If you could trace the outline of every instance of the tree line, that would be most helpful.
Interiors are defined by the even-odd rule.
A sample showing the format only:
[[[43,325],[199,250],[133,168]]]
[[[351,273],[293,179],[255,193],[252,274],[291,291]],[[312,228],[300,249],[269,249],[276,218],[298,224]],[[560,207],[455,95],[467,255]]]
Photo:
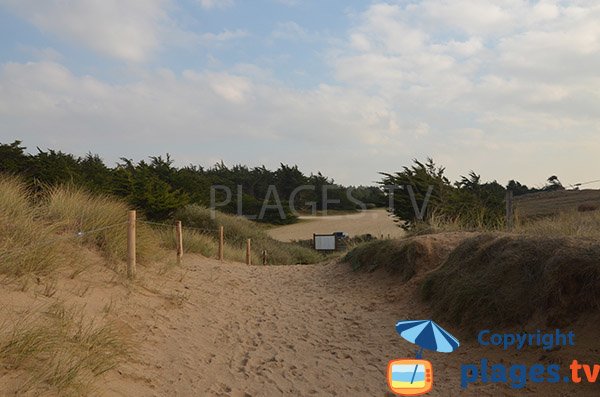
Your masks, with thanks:
[[[244,165],[227,166],[222,162],[207,168],[194,165],[176,167],[171,156],[153,156],[138,162],[122,157],[114,167],[107,166],[100,156],[90,153],[82,157],[51,149],[37,149],[36,153],[30,155],[18,140],[8,144],[0,144],[0,172],[20,175],[36,190],[48,185],[69,184],[83,187],[92,192],[115,195],[124,198],[133,206],[143,210],[149,219],[158,220],[168,219],[175,210],[188,204],[210,205],[211,186],[224,186],[231,190],[234,196],[232,201],[218,210],[237,214],[240,203],[244,215],[255,216],[259,214],[266,198],[273,205],[276,198],[268,195],[269,187],[274,185],[286,215],[282,220],[278,210],[268,209],[261,221],[273,223],[291,223],[297,219],[290,207],[289,199],[292,192],[302,186],[311,185],[315,189],[304,189],[297,192],[294,208],[301,211],[315,208],[321,211],[326,205],[328,210],[357,210],[356,199],[369,207],[386,206],[387,200],[382,189],[377,186],[363,186],[351,187],[353,200],[348,195],[348,188],[319,173],[306,175],[295,165],[280,164],[278,170],[272,171],[263,166],[251,168]],[[218,200],[223,201],[223,190],[217,190]],[[327,196],[322,195],[325,188]]]
[[[393,212],[398,219],[405,221],[401,226],[406,229],[414,228],[419,222],[426,225],[435,219],[440,223],[455,223],[467,228],[493,228],[501,226],[504,221],[506,189],[511,190],[515,196],[543,191],[552,191],[564,189],[557,176],[553,175],[547,179],[547,183],[541,188],[531,188],[515,180],[510,180],[505,188],[496,181],[488,182],[482,182],[481,176],[472,171],[466,176],[461,176],[460,180],[452,182],[445,176],[445,167],[436,165],[433,159],[429,158],[424,162],[414,160],[412,165],[403,167],[402,171],[394,173],[380,173],[383,177],[380,185],[385,186],[396,186],[403,187],[402,191],[388,192],[388,196],[392,194]]]

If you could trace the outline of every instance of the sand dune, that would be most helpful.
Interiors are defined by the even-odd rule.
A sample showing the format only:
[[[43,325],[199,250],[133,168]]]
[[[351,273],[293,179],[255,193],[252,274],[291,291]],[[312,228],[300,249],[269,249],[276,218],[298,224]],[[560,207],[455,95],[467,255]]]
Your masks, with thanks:
[[[404,284],[384,271],[365,273],[352,272],[347,264],[339,263],[305,266],[248,266],[236,263],[223,263],[198,256],[187,255],[183,265],[159,274],[144,268],[139,269],[140,278],[133,287],[115,281],[111,271],[100,266],[89,269],[72,280],[67,277],[60,281],[56,298],[71,304],[84,304],[89,314],[98,313],[109,303],[113,306],[107,317],[132,336],[136,349],[130,360],[109,373],[96,386],[95,395],[107,396],[388,396],[385,371],[388,360],[414,356],[415,348],[397,335],[393,326],[398,320],[429,318],[428,313],[415,295],[414,280]],[[560,350],[546,353],[532,349],[519,354],[481,347],[466,339],[458,351],[452,354],[426,353],[435,370],[434,396],[475,395],[479,396],[522,395],[524,390],[513,390],[504,385],[475,385],[463,392],[459,385],[460,365],[486,358],[498,362],[534,363],[558,360],[564,363],[573,358],[593,362],[596,330],[591,323],[581,323],[576,327],[581,345],[577,352]],[[574,385],[529,385],[525,391],[545,395],[571,395]],[[0,290],[4,302],[35,300],[35,292],[6,287]],[[578,395],[592,395],[599,389],[577,386]],[[7,381],[0,370],[0,386]]]
[[[364,274],[351,272],[346,264],[333,263],[313,266],[249,267],[240,264],[188,258],[183,274],[184,282],[168,281],[162,288],[187,296],[178,308],[170,304],[148,305],[153,301],[137,298],[123,309],[133,321],[131,325],[140,331],[139,339],[143,340],[136,363],[127,365],[106,384],[109,395],[256,396],[294,395],[299,396],[388,396],[384,372],[389,359],[414,356],[414,347],[400,338],[394,330],[394,323],[401,319],[428,318],[427,311],[418,302],[411,284],[403,285],[383,272]],[[540,360],[566,360],[574,355],[559,351],[542,354],[538,349],[518,354],[480,347],[473,341],[465,341],[460,350],[453,354],[431,353],[426,355],[432,362],[436,371],[436,387],[430,395],[521,395],[518,390],[512,390],[504,385],[471,386],[465,393],[459,386],[459,368],[462,363],[477,362],[483,357],[499,362],[507,360],[536,363]],[[585,345],[582,338],[592,337],[596,331],[585,325],[578,328],[582,346],[594,346],[591,339]],[[563,386],[540,384],[539,393],[557,393]],[[580,360],[592,361],[592,349],[577,355]],[[593,395],[590,388],[577,387],[578,395]],[[151,309],[149,317],[140,313]]]

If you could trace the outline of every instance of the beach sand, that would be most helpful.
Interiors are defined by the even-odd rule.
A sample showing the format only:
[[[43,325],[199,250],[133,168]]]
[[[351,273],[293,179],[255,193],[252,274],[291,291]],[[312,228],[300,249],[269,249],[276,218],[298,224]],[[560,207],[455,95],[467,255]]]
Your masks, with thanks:
[[[36,297],[34,287],[24,292],[9,284],[0,288],[0,297],[6,306],[23,306],[53,299],[84,306],[89,315],[99,315],[109,302],[112,308],[106,317],[133,338],[135,350],[129,361],[110,371],[95,387],[94,395],[114,396],[388,396],[385,373],[388,360],[402,358],[413,358],[416,348],[397,335],[394,326],[398,320],[429,318],[427,310],[419,301],[413,280],[404,285],[386,272],[360,273],[352,272],[347,264],[335,262],[308,266],[250,266],[187,255],[182,266],[174,268],[165,273],[138,268],[139,280],[131,287],[113,278],[114,272],[100,266],[94,267],[72,279],[65,277],[59,280],[56,295],[51,298]],[[535,349],[519,352],[480,347],[475,340],[465,340],[457,351],[450,354],[426,352],[424,358],[433,362],[434,386],[429,396],[475,395],[480,396],[561,395],[597,395],[598,387],[566,385],[530,384],[525,389],[515,390],[501,384],[472,385],[465,391],[460,388],[460,365],[487,358],[492,362],[515,363],[546,363],[559,360],[565,367],[572,357],[584,362],[598,362],[597,322],[581,321],[574,326],[578,339],[577,348],[564,348],[550,353]],[[7,390],[11,375],[0,371],[0,390]],[[462,338],[460,331],[444,324],[449,331]]]

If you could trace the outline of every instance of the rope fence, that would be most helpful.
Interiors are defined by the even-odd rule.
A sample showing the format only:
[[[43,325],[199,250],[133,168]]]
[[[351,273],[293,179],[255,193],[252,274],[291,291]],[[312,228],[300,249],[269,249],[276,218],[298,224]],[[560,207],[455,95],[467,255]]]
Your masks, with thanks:
[[[173,228],[176,234],[176,248],[177,262],[180,263],[184,254],[184,230],[190,230],[202,233],[218,233],[218,252],[217,256],[220,261],[224,261],[224,227],[214,228],[201,228],[189,226],[183,226],[181,221],[177,221],[173,223],[161,223],[137,219],[137,214],[135,210],[131,210],[128,214],[128,220],[121,222],[89,230],[83,230],[73,233],[62,235],[49,239],[41,245],[37,245],[36,248],[41,248],[63,241],[71,239],[77,240],[91,235],[122,226],[127,226],[127,276],[131,279],[135,277],[137,260],[136,253],[136,227],[138,222],[157,227]],[[24,247],[18,250],[12,250],[8,251],[0,250],[0,259],[5,260],[9,258],[16,257],[31,250],[31,247]],[[246,264],[251,265],[252,261],[251,239],[247,239],[246,244]],[[262,260],[263,264],[267,264],[267,253],[265,249],[262,253]]]
[[[176,235],[176,248],[177,262],[180,263],[183,257],[184,251],[184,230],[191,230],[203,233],[211,233],[218,232],[218,260],[224,261],[224,227],[214,228],[202,228],[190,226],[183,226],[181,221],[176,221],[173,223],[164,223],[142,220],[137,222],[139,222],[153,226],[169,228],[174,228]],[[129,214],[128,241],[128,277],[135,277],[136,258],[135,249],[135,232],[136,212],[131,210]],[[246,264],[251,265],[251,240],[248,239],[246,247]]]
[[[74,239],[74,240],[103,231],[128,224],[129,222],[125,221],[99,228],[83,231],[79,231],[75,233],[71,233],[62,235],[49,239],[47,239],[44,243],[35,245],[37,249],[42,248],[49,246],[58,242]],[[21,255],[26,252],[31,250],[31,246],[26,246],[17,250],[11,249],[10,252],[4,252],[0,253],[0,258],[7,259],[17,257]]]

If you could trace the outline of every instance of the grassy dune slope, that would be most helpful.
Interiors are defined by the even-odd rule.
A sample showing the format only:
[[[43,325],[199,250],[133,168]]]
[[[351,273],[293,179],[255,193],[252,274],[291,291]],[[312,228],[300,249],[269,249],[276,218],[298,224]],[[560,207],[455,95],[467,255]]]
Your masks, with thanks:
[[[600,313],[600,239],[579,236],[586,227],[572,228],[575,220],[571,218],[566,226],[556,221],[543,220],[541,224],[533,224],[521,234],[495,233],[445,233],[411,237],[403,240],[387,240],[365,243],[347,254],[344,259],[358,270],[384,269],[404,282],[410,280],[419,287],[421,299],[431,307],[434,318],[447,321],[466,329],[475,329],[486,324],[509,325],[524,325],[533,318],[542,318],[548,326],[563,326],[572,322],[584,313]],[[595,214],[589,214],[583,225],[600,218]],[[566,237],[570,232],[576,237]]]

